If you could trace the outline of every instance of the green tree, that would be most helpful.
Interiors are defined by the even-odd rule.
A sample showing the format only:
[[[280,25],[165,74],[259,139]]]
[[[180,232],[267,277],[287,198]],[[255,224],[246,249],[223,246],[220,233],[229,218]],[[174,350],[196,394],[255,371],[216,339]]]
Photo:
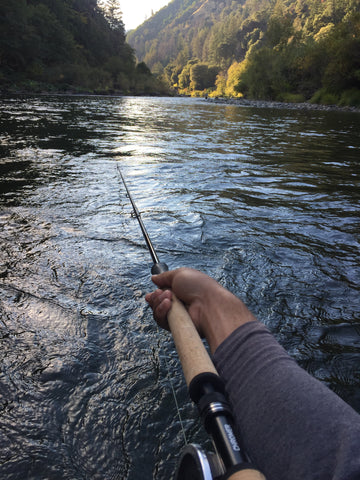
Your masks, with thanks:
[[[227,72],[227,78],[226,82],[225,91],[226,96],[232,97],[241,96],[243,92],[240,90],[239,86],[242,80],[242,76],[246,70],[248,64],[248,60],[243,60],[241,63],[235,62],[230,66]]]
[[[340,94],[342,91],[355,88],[360,89],[360,13],[353,15],[345,21],[334,27],[326,38],[320,42],[326,46],[329,60],[323,75],[322,84],[329,92]]]
[[[238,84],[235,88],[238,91],[249,97],[257,99],[274,99],[278,90],[278,85],[275,79],[279,80],[278,73],[278,64],[276,51],[267,47],[255,52],[252,56],[248,58],[247,68],[243,73]]]
[[[147,89],[156,84],[144,63],[137,68],[133,49],[126,43],[119,2],[115,0],[108,1],[106,9],[98,7],[97,0],[18,0],[12,2],[0,0],[0,84],[8,88],[23,88],[38,83],[40,89],[49,84],[58,89],[78,88],[82,89],[107,91],[137,89],[137,76],[143,83],[147,77]]]
[[[203,90],[210,87],[214,85],[214,81],[212,84],[209,81],[209,70],[207,64],[198,63],[190,67],[190,86],[191,90]]]
[[[179,83],[179,88],[182,89],[189,89],[191,84],[191,69],[195,64],[199,63],[199,59],[193,59],[188,61],[188,62],[182,70],[178,77]]]
[[[226,80],[226,75],[224,72],[220,72],[217,76],[215,81],[215,85],[216,89],[209,95],[212,97],[222,97],[226,95],[226,84],[227,78]]]
[[[23,47],[30,38],[30,33],[27,22],[27,4],[25,0],[19,0],[15,2],[10,2],[7,0],[0,0],[0,54],[1,76],[3,81],[6,81],[7,77],[13,74],[20,74],[25,68],[27,63],[26,56]]]
[[[104,15],[110,26],[114,30],[124,30],[124,25],[122,19],[122,12],[119,0],[104,0],[100,2],[99,1],[99,5],[102,10]]]
[[[271,17],[268,23],[267,29],[265,33],[265,40],[266,44],[270,47],[285,47],[287,44],[289,39],[294,33],[292,25],[292,21],[290,17],[283,15],[277,15]]]

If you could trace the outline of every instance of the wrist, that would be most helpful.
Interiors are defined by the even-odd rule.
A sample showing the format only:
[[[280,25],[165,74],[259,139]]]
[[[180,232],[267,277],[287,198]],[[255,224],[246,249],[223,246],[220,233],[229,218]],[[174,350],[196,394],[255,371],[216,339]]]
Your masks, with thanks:
[[[204,335],[209,345],[211,351],[213,354],[220,344],[239,327],[244,324],[256,320],[255,316],[252,314],[241,300],[222,287],[219,287],[219,291],[215,294],[210,293],[204,301],[201,323],[202,334]]]

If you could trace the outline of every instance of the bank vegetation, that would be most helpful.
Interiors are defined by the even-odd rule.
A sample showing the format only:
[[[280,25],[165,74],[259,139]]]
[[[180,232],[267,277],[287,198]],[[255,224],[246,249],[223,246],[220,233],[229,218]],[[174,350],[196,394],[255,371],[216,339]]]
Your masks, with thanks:
[[[174,0],[127,37],[130,44],[135,48],[138,59],[146,62],[155,74],[180,94],[216,97],[240,97],[291,102],[311,101],[327,104],[360,105],[360,0],[245,0],[241,1],[227,0]]]
[[[113,0],[103,3],[93,0],[0,0],[0,92],[69,92],[137,94],[163,94],[168,92],[167,87],[153,75],[145,63],[136,61],[135,52],[126,41],[125,28],[121,18],[121,10],[117,0]]]

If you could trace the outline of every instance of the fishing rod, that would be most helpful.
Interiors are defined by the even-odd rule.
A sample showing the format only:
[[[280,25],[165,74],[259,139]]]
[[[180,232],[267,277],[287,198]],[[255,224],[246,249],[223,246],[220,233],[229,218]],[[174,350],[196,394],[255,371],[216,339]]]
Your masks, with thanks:
[[[117,166],[118,170],[127,193],[127,195],[132,205],[134,215],[138,221],[143,235],[149,251],[153,262],[153,265],[151,269],[151,272],[153,275],[162,273],[168,271],[168,267],[166,263],[160,262],[157,254],[155,250],[142,220],[141,215],[135,203],[129,190],[123,175],[118,165]]]
[[[207,432],[210,436],[217,454],[208,454],[195,444],[187,445],[183,451],[175,476],[175,480],[186,480],[190,478],[194,480],[265,480],[264,476],[252,466],[245,453],[241,449],[234,433],[234,422],[231,408],[227,399],[224,384],[218,374],[184,305],[173,294],[172,299],[172,306],[168,314],[168,324],[175,344],[189,392],[190,397],[197,406]],[[156,274],[168,271],[168,265],[160,261],[142,220],[141,215],[133,199],[119,166],[117,165],[118,170],[132,206],[134,215],[138,221],[153,262],[151,273]]]

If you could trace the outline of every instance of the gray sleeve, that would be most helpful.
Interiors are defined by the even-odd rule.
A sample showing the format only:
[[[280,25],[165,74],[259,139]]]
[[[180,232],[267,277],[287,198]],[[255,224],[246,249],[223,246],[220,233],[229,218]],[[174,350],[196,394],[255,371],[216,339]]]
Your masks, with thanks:
[[[258,322],[250,322],[240,327],[219,346],[214,355],[214,362],[220,375],[224,380],[235,415],[236,427],[248,454],[254,463],[265,475],[268,480],[360,480],[360,417],[355,411],[324,385],[312,377],[295,363],[278,343],[265,326]]]

